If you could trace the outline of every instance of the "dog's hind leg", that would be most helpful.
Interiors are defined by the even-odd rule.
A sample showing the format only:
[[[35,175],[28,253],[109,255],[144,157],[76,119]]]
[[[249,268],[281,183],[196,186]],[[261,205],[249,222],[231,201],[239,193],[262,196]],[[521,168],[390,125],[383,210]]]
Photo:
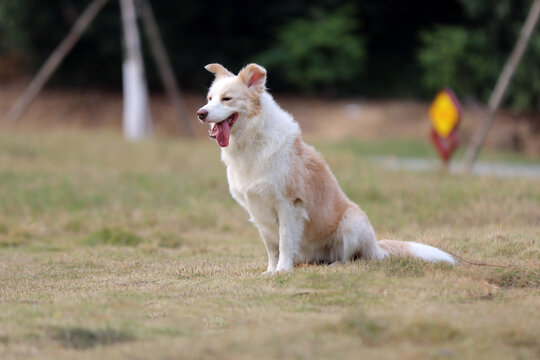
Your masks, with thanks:
[[[343,215],[337,230],[337,236],[342,239],[342,243],[341,254],[337,253],[338,261],[344,262],[350,260],[355,256],[359,256],[366,259],[381,259],[385,257],[386,253],[379,247],[374,230],[365,213],[355,205],[347,209]]]

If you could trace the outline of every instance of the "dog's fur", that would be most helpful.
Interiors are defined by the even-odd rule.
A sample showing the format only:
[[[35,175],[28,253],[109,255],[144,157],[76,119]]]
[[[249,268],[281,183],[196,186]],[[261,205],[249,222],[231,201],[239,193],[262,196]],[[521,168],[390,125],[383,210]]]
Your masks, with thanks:
[[[236,76],[219,64],[210,64],[205,68],[216,75],[208,94],[208,103],[198,111],[200,120],[211,125],[211,137],[218,136],[218,141],[222,147],[221,157],[227,168],[227,176],[231,193],[234,199],[249,212],[252,222],[258,229],[268,252],[268,265],[266,273],[290,271],[296,263],[342,262],[358,257],[369,259],[382,259],[388,256],[411,256],[434,262],[442,261],[454,264],[453,257],[439,249],[419,243],[390,240],[377,241],[373,228],[364,212],[344,194],[323,158],[315,149],[303,142],[299,126],[290,114],[281,109],[265,88],[266,70],[257,64],[249,64]],[[216,123],[223,127],[225,121],[229,121],[230,137],[219,133]]]

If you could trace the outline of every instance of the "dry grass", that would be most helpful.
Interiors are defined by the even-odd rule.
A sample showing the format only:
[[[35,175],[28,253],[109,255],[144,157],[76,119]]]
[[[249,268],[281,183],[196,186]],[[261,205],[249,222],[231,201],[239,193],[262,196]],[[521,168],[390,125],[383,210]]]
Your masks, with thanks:
[[[135,145],[123,142],[116,134],[98,132],[88,133],[75,132],[45,134],[11,132],[0,135],[0,355],[1,359],[36,357],[47,359],[99,358],[168,359],[197,358],[240,359],[266,358],[467,359],[535,359],[540,357],[540,184],[538,180],[481,178],[385,171],[365,160],[357,149],[337,143],[319,144],[345,191],[367,211],[380,236],[425,242],[475,260],[511,266],[511,268],[476,267],[465,264],[454,267],[397,259],[378,262],[359,261],[341,266],[298,266],[292,274],[267,278],[259,275],[265,268],[265,249],[244,213],[230,198],[217,147],[213,143],[160,139]]]

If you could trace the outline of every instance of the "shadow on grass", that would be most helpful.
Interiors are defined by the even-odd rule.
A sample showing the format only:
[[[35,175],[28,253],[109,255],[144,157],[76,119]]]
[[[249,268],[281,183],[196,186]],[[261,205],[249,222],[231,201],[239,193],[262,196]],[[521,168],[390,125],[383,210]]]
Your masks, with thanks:
[[[51,328],[50,330],[52,339],[58,342],[63,346],[67,348],[71,348],[80,350],[89,349],[98,346],[105,346],[128,341],[132,341],[136,338],[129,333],[109,328],[95,330],[78,327],[69,327],[67,328]]]

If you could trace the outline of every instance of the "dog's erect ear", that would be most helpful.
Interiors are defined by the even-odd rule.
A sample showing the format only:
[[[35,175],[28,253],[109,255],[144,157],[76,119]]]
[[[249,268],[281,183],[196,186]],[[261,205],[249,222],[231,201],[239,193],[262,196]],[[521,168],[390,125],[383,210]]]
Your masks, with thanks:
[[[215,74],[216,78],[219,78],[229,76],[234,76],[234,74],[233,74],[220,64],[216,63],[212,63],[205,66],[206,67],[204,68],[210,72]]]
[[[249,64],[243,69],[239,72],[238,76],[241,80],[241,81],[245,83],[247,87],[251,89],[261,93],[265,90],[266,74],[266,69],[259,65],[255,64]]]

